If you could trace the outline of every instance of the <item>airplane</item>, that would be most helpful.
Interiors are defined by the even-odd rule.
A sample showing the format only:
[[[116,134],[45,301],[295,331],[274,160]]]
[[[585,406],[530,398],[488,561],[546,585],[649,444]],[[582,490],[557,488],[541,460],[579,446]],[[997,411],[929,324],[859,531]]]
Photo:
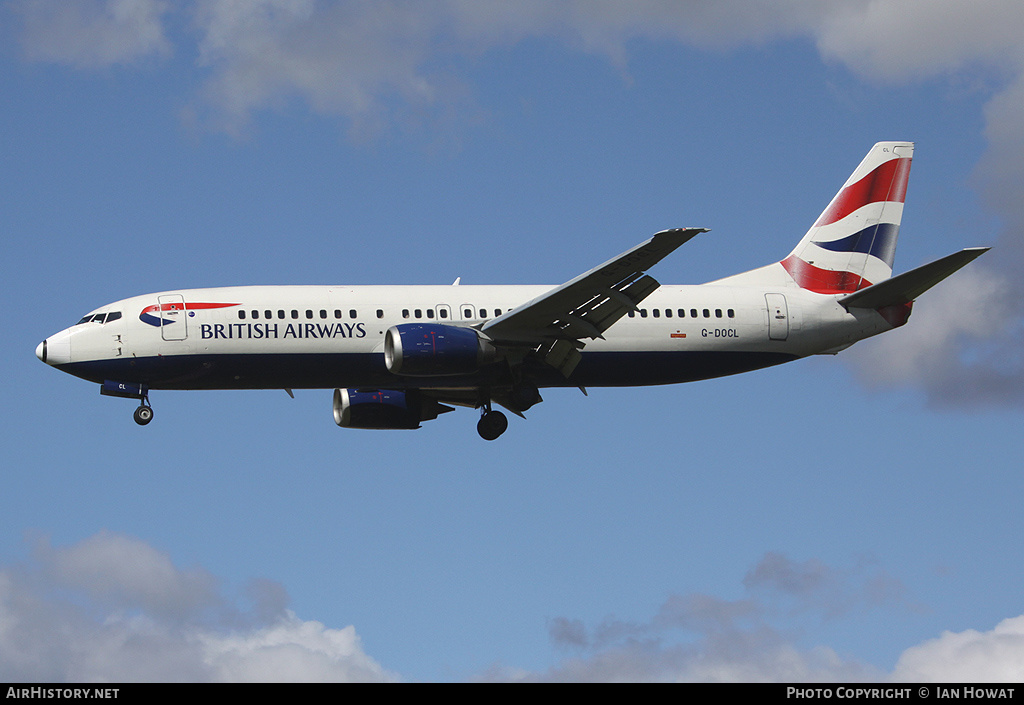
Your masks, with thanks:
[[[835,354],[861,340],[906,324],[916,297],[990,249],[986,247],[967,248],[893,277],[892,268],[914,146],[912,142],[879,142],[872,148],[787,258],[766,266],[699,285],[661,285],[646,271],[706,228],[691,227],[666,230],[560,286],[483,286],[455,284],[444,286],[248,286],[168,291],[125,299],[95,309],[72,326],[45,339],[35,350],[41,362],[100,385],[100,394],[139,400],[133,419],[144,426],[154,418],[148,395],[155,390],[278,389],[333,389],[334,420],[340,427],[368,429],[413,429],[459,406],[481,410],[476,430],[484,440],[496,440],[509,426],[498,405],[519,416],[541,401],[540,389],[548,388],[662,385],[714,378],[772,366],[816,354]]]

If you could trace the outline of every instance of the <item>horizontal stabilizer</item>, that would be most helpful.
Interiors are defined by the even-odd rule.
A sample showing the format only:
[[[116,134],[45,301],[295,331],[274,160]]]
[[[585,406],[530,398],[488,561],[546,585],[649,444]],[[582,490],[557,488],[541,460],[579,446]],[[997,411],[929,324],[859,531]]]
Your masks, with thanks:
[[[923,293],[975,259],[990,249],[986,247],[965,249],[840,298],[838,302],[847,309],[854,308],[877,309],[886,306],[904,304],[913,301]]]

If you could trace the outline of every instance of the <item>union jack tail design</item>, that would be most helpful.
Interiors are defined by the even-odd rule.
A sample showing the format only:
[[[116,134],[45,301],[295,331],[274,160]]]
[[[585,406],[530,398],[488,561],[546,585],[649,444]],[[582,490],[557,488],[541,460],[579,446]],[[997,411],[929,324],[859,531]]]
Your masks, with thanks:
[[[898,233],[902,216],[914,145],[909,142],[880,142],[873,147],[794,250],[780,263],[800,287],[818,293],[834,294],[854,292],[891,277]]]

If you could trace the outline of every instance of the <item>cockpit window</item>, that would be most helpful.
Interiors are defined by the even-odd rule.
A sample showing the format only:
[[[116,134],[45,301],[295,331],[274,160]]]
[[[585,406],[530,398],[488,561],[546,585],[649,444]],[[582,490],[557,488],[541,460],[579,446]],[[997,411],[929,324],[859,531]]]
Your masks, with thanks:
[[[122,316],[121,312],[116,312],[92,314],[86,315],[74,325],[79,325],[90,322],[99,323],[108,323],[120,319]]]

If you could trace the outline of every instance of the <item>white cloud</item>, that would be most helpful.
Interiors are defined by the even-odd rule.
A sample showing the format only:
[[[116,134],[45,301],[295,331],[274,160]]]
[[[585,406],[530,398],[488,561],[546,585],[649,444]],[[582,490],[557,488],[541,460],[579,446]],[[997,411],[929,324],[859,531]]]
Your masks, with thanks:
[[[910,80],[944,74],[974,65],[985,65],[1019,75],[1024,59],[1018,38],[1024,34],[1024,10],[1016,0],[970,1],[843,0],[824,4],[815,0],[786,0],[770,3],[759,0],[724,0],[712,3],[681,3],[670,0],[639,0],[628,4],[612,0],[525,1],[512,4],[495,0],[428,0],[423,2],[317,3],[310,0],[255,0],[245,3],[197,0],[201,63],[213,69],[206,96],[216,107],[237,118],[291,96],[301,97],[315,110],[355,117],[383,109],[391,95],[416,104],[447,100],[443,78],[453,59],[470,57],[494,47],[509,46],[528,37],[547,37],[584,51],[605,55],[620,66],[628,64],[627,42],[638,39],[669,40],[706,48],[725,48],[795,37],[811,37],[825,57],[841,62],[862,75],[889,80]]]
[[[766,632],[758,634],[738,634],[723,638],[707,638],[690,645],[635,641],[601,651],[589,657],[568,659],[556,667],[541,673],[527,673],[510,669],[495,668],[483,675],[483,679],[504,681],[587,682],[816,682],[839,681],[852,682],[878,680],[882,675],[869,665],[852,660],[845,660],[825,646],[802,651],[773,633]]]
[[[1024,32],[1024,8],[1013,0],[875,0],[838,4],[814,33],[823,56],[841,61],[860,74],[886,80],[903,81],[933,76],[980,64],[1019,71],[1022,59],[1020,38]]]
[[[743,682],[758,681],[862,681],[883,679],[883,671],[852,657],[844,657],[828,646],[800,647],[796,623],[847,616],[855,609],[874,609],[884,605],[902,605],[902,585],[866,560],[848,569],[837,569],[817,560],[796,561],[780,553],[769,552],[752,568],[742,582],[748,595],[735,601],[698,593],[670,596],[648,621],[636,623],[607,619],[590,631],[580,620],[561,618],[549,620],[549,637],[557,647],[589,653],[566,660],[544,673],[526,673],[493,669],[486,677],[498,680],[679,681]]]
[[[292,98],[299,98],[317,112],[343,115],[356,120],[369,120],[384,110],[389,94],[413,104],[431,99],[434,88],[421,66],[428,53],[426,44],[433,21],[414,3],[401,12],[390,3],[320,5],[306,1],[261,0],[244,3],[227,3],[214,0],[198,1],[195,23],[200,33],[199,62],[210,72],[203,94],[223,127],[234,131],[245,124],[252,110],[277,106]]]
[[[1024,401],[1024,379],[1016,351],[1015,327],[1020,315],[1015,308],[1012,286],[1006,277],[979,264],[962,270],[930,291],[916,303],[909,324],[859,345],[843,355],[864,382],[874,387],[911,386],[926,390],[932,402],[938,406],[965,405],[996,402],[1017,403]]]
[[[577,49],[606,55],[619,64],[627,62],[627,42],[638,39],[670,40],[700,47],[730,47],[796,37],[814,39],[824,57],[842,62],[862,75],[891,80],[910,80],[943,74],[982,64],[1018,77],[1024,61],[1020,38],[1024,32],[1024,8],[1015,0],[843,0],[823,4],[817,0],[722,0],[712,3],[680,3],[673,0],[639,0],[627,4],[612,0],[524,0],[515,4],[494,0],[425,0],[413,3],[384,0],[373,2],[319,2],[315,0],[194,0],[186,12],[198,37],[197,62],[209,72],[205,95],[214,107],[237,119],[297,96],[315,110],[352,117],[380,110],[393,98],[416,103],[450,98],[443,89],[446,62],[533,37],[549,37]],[[23,44],[30,59],[64,62],[84,67],[108,65],[171,51],[164,27],[171,9],[161,0],[85,0],[71,4],[54,0],[19,0],[15,6],[24,20]]]
[[[744,577],[743,585],[753,594],[763,597],[767,595],[777,604],[791,603],[791,610],[815,610],[828,619],[835,619],[863,609],[871,609],[889,604],[901,604],[906,590],[901,582],[864,558],[850,569],[833,568],[814,558],[799,563],[778,552],[768,552],[756,566]]]
[[[945,632],[939,637],[910,648],[903,652],[892,675],[892,680],[907,682],[1024,682],[1024,616],[1002,620],[993,630],[985,632],[970,630],[957,633]]]
[[[208,631],[195,635],[203,650],[205,662],[215,674],[214,680],[226,682],[336,681],[357,682],[393,680],[376,662],[363,653],[360,639],[351,625],[342,629],[328,629],[318,622],[299,620],[289,612],[286,618],[262,629],[226,635]]]
[[[825,57],[841,62],[862,75],[889,80],[915,80],[982,65],[1019,77],[1024,61],[1019,37],[1024,33],[1024,8],[1015,0],[846,0],[824,3],[814,0],[722,0],[712,3],[682,3],[671,0],[566,0],[557,4],[541,0],[427,0],[411,3],[393,0],[334,2],[311,0],[197,0],[173,11],[161,0],[85,0],[71,4],[54,0],[19,0],[15,6],[24,20],[23,44],[29,59],[63,62],[85,67],[127,62],[149,55],[166,55],[171,49],[165,26],[172,13],[190,18],[196,41],[196,62],[207,75],[203,98],[224,123],[242,124],[252,112],[300,99],[314,110],[356,120],[393,111],[398,104],[423,105],[453,100],[458,62],[493,48],[512,45],[528,37],[546,37],[580,50],[605,55],[618,64],[628,64],[627,42],[639,39],[678,41],[692,46],[725,48],[797,37],[811,38]]]
[[[254,582],[249,596],[261,604],[244,611],[217,593],[213,576],[200,568],[180,570],[166,554],[135,538],[105,531],[69,547],[40,545],[26,565],[0,567],[0,672],[8,681],[113,681],[206,682],[391,681],[398,679],[365,653],[355,627],[329,628],[317,621],[303,620],[284,607],[283,587],[269,581]],[[1024,616],[1005,620],[990,631],[948,632],[905,650],[891,673],[825,645],[799,646],[808,637],[793,626],[801,616],[830,619],[856,605],[869,609],[903,604],[898,583],[868,563],[841,570],[816,560],[798,561],[770,552],[749,573],[744,583],[749,595],[736,601],[698,594],[671,596],[647,622],[608,620],[589,630],[580,619],[549,619],[549,633],[555,645],[582,652],[541,673],[496,666],[480,676],[482,680],[553,681],[706,681],[717,682],[940,681],[1020,681],[1024,674]],[[110,561],[121,554],[127,565],[118,568]],[[110,579],[96,577],[104,568],[114,571]],[[880,575],[888,588],[876,592]]]
[[[530,673],[519,670],[494,668],[483,676],[486,680],[605,682],[869,682],[1019,683],[1024,677],[1024,616],[1005,620],[988,633],[969,630],[958,633],[944,632],[941,636],[905,650],[891,672],[839,653],[827,646],[800,648],[784,635],[769,628],[724,634],[705,633],[690,644],[667,644],[659,640],[631,641],[599,651],[589,656],[567,659],[558,666],[541,673]]]
[[[234,131],[245,125],[251,113],[298,98],[318,112],[345,116],[359,128],[385,121],[406,110],[443,110],[446,103],[462,101],[463,90],[456,66],[491,48],[510,46],[528,37],[548,37],[577,49],[606,56],[620,67],[628,63],[626,42],[639,38],[680,40],[700,46],[728,46],[799,33],[822,16],[821,3],[797,0],[784,3],[785,11],[774,5],[746,0],[712,3],[681,3],[664,0],[649,0],[625,4],[612,0],[575,0],[553,3],[542,0],[526,0],[514,4],[492,0],[428,0],[412,3],[383,0],[376,2],[317,3],[310,0],[255,0],[245,3],[197,0],[194,26],[199,34],[199,63],[210,71],[203,95],[219,127]]]
[[[218,593],[216,579],[202,568],[178,569],[164,553],[135,538],[104,531],[74,545],[55,549],[40,541],[27,566],[0,568],[0,672],[10,681],[223,681],[387,681],[396,679],[365,653],[353,626],[333,630],[316,621],[303,621],[285,607],[284,588],[265,580],[253,582],[248,595],[256,604],[244,611]]]
[[[106,531],[103,531],[71,547],[53,549],[44,541],[39,541],[35,547],[35,556],[40,565],[45,566],[54,583],[85,591],[92,600],[112,603],[174,618],[188,615],[218,603],[216,579],[203,569],[178,570],[167,555],[156,551],[138,539]]]
[[[548,620],[550,638],[558,646],[583,652],[545,671],[537,673],[495,666],[480,677],[487,680],[537,681],[778,682],[1020,682],[1024,673],[1024,616],[1005,620],[989,632],[946,633],[905,650],[891,672],[840,652],[827,645],[800,646],[809,637],[793,624],[849,615],[852,608],[877,609],[884,605],[905,607],[902,585],[869,562],[862,562],[846,570],[816,560],[796,561],[780,553],[767,553],[743,580],[749,596],[736,601],[696,594],[670,597],[647,622],[627,623],[609,619],[590,631],[581,620],[562,618]]]
[[[94,68],[134,62],[148,56],[168,56],[172,48],[164,32],[162,17],[167,11],[167,4],[159,0],[78,0],[71,2],[60,0],[19,0],[12,6],[24,22],[23,45],[26,56],[31,60],[70,64],[82,68]]]

